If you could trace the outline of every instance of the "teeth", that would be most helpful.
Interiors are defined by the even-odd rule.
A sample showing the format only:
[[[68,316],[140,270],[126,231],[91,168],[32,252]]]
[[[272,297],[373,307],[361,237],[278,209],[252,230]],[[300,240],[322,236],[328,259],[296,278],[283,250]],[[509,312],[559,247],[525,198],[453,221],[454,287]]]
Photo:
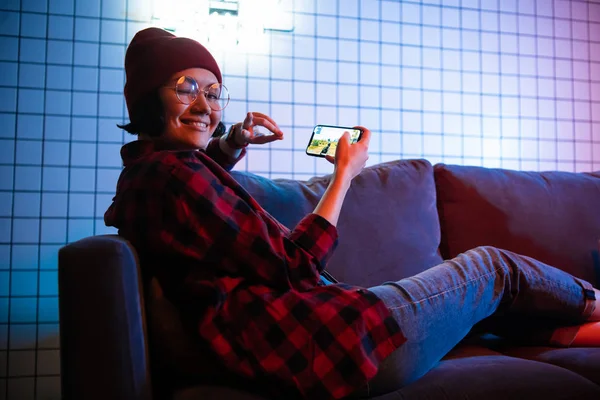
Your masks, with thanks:
[[[191,121],[190,121],[185,122],[189,125],[190,125],[201,128],[206,128],[207,126],[207,124],[206,123]]]

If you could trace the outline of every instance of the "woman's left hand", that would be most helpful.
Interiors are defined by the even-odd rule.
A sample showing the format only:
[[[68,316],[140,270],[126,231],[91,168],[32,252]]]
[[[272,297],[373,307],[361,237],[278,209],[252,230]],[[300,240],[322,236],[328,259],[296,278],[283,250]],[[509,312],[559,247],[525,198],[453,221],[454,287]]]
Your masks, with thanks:
[[[243,122],[239,122],[232,126],[227,135],[226,141],[232,148],[241,148],[246,146],[249,144],[263,144],[283,139],[283,133],[272,118],[264,114],[257,112],[248,112],[246,117]],[[265,134],[258,129],[259,125],[269,130],[272,134]]]

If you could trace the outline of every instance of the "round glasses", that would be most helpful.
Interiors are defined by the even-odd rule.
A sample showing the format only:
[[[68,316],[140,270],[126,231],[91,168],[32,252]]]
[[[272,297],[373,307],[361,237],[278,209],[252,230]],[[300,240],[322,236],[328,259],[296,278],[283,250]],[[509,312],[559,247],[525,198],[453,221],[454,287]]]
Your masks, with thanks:
[[[166,87],[175,90],[178,99],[182,104],[191,105],[197,100],[201,92],[204,95],[211,109],[216,111],[224,109],[229,103],[230,97],[228,89],[223,85],[219,83],[215,83],[202,89],[199,86],[197,82],[194,78],[187,76],[181,76],[177,81],[174,87]]]

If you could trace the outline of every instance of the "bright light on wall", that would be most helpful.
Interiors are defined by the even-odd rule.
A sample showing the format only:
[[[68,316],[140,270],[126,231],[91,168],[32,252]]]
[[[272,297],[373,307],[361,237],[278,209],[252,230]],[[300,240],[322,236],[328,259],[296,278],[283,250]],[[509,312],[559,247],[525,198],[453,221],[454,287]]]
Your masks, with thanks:
[[[212,51],[236,50],[242,52],[262,52],[268,50],[268,46],[266,31],[280,31],[289,32],[293,30],[293,16],[291,11],[291,0],[155,0],[152,21],[153,25],[170,30],[179,36],[191,37],[206,45]]]

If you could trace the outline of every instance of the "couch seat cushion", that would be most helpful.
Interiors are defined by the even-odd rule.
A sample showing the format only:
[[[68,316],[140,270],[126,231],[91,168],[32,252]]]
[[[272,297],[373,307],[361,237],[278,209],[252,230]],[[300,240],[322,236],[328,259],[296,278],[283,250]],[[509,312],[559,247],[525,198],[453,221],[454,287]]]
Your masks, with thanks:
[[[345,200],[338,223],[339,245],[326,269],[340,281],[361,286],[377,285],[387,280],[397,280],[420,272],[442,261],[438,251],[440,231],[436,205],[432,166],[427,160],[405,160],[384,163],[366,168],[354,179]],[[318,177],[305,181],[280,179],[272,180],[248,173],[234,171],[233,176],[272,216],[291,229],[307,214],[313,211],[329,183],[331,176]]]
[[[584,377],[566,369],[551,364],[501,355],[482,349],[483,355],[472,354],[480,352],[471,350],[465,353],[457,352],[451,357],[443,360],[426,375],[409,385],[396,391],[369,398],[373,400],[435,400],[481,399],[489,400],[528,399],[562,400],[569,399],[593,399],[600,398],[600,387]],[[248,393],[215,386],[198,386],[179,391],[172,400],[226,399],[231,400],[268,400]]]
[[[586,378],[600,386],[600,348],[563,348],[541,347],[513,347],[503,351],[503,353],[511,356],[543,362],[564,368],[574,372]]]
[[[451,258],[469,249],[482,245],[491,245],[529,256],[569,272],[598,286],[600,282],[600,262],[598,256],[598,241],[600,237],[600,173],[532,172],[439,164],[434,167],[442,234],[441,251],[444,257]]]
[[[543,399],[547,400],[584,399],[600,398],[600,387],[589,380],[573,372],[550,364],[501,355],[486,355],[454,358],[444,360],[427,374],[413,383],[393,393],[376,397],[377,400],[398,400],[402,399],[419,400],[431,399],[442,400],[473,399],[492,400],[519,399]]]

